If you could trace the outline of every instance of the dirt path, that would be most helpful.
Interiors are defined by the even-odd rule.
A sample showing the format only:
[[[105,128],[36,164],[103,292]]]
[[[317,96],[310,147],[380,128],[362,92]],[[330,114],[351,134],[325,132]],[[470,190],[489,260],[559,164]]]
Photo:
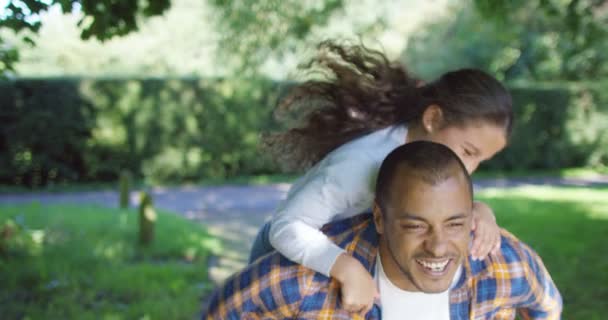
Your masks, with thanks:
[[[166,188],[155,188],[151,190],[155,204],[159,208],[179,213],[187,218],[207,225],[211,233],[224,241],[227,247],[222,256],[214,260],[210,269],[211,278],[217,282],[221,282],[229,275],[245,265],[249,250],[259,228],[270,216],[280,200],[284,197],[290,186],[289,184],[274,184],[261,186],[178,187]],[[71,203],[83,204],[88,203],[117,208],[118,194],[113,191],[95,191],[93,192],[46,193],[0,194],[0,204],[8,204],[27,203],[36,201],[42,204]],[[504,188],[525,185],[554,185],[588,187],[608,186],[608,175],[591,179],[553,178],[487,179],[475,182],[476,190],[492,187]],[[138,201],[138,193],[134,191],[131,195],[131,203],[134,207]]]

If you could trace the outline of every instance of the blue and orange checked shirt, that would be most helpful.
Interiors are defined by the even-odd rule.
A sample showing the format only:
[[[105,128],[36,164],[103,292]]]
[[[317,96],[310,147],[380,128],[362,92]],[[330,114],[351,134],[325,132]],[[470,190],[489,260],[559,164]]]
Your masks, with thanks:
[[[381,319],[381,301],[377,301],[365,317],[345,311],[341,306],[338,282],[295,263],[275,252],[259,259],[253,264],[229,278],[212,296],[207,309],[201,319]],[[562,307],[562,298],[538,255],[533,250],[509,233],[502,230],[500,251],[480,261],[466,259],[461,277],[450,293],[450,319],[514,319],[517,313],[522,319],[560,319]],[[379,239],[370,213],[357,216],[328,224],[322,230],[334,241],[357,259],[374,275]]]

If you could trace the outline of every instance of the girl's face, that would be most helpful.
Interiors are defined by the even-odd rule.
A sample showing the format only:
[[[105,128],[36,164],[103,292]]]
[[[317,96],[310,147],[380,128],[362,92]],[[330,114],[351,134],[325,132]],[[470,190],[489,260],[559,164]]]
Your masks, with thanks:
[[[464,164],[469,174],[473,173],[477,168],[481,162],[491,158],[505,147],[507,142],[504,129],[492,124],[481,122],[464,126],[448,126],[432,132],[428,132],[427,139],[434,142],[441,143],[451,148],[460,158]]]

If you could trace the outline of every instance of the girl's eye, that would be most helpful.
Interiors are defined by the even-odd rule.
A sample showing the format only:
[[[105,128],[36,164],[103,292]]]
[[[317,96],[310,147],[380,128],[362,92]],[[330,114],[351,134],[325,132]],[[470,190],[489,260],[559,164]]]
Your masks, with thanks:
[[[448,227],[453,228],[459,228],[464,226],[464,223],[452,223],[448,225]]]
[[[464,149],[464,155],[468,157],[471,157],[473,154],[470,150],[466,149]]]

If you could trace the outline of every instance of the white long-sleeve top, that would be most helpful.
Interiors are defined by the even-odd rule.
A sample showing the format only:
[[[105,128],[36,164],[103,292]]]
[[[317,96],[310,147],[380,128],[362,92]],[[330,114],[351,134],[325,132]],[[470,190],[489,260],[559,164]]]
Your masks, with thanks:
[[[406,141],[407,129],[403,124],[382,129],[356,139],[341,146],[331,152],[293,184],[285,200],[280,204],[272,219],[269,235],[270,242],[274,248],[290,260],[328,276],[336,259],[344,250],[335,244],[319,230],[326,223],[358,214],[370,209],[373,203],[376,178],[381,163],[388,154]]]

